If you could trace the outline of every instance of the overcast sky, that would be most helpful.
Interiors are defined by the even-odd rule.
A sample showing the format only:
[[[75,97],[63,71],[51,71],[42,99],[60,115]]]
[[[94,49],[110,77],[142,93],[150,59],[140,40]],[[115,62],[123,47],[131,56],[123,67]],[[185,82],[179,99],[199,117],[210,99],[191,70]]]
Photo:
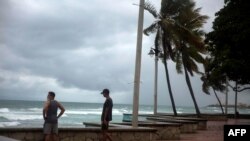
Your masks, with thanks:
[[[139,4],[139,0],[53,0],[0,0],[0,99],[45,100],[48,91],[55,91],[57,99],[61,101],[90,102],[103,102],[104,99],[100,93],[103,88],[109,88],[111,92],[111,96],[115,103],[125,103],[132,104],[133,94],[133,87],[135,63],[135,56],[137,32],[138,7],[132,4]],[[154,35],[149,36],[143,36],[142,61],[141,73],[140,104],[153,104],[154,60],[148,54],[150,48],[153,44]],[[185,80],[184,74],[177,74],[173,63],[169,60],[168,64],[173,93],[177,106],[188,105],[193,106],[192,101]],[[208,32],[212,30],[212,23],[214,19],[214,15],[223,5],[224,0],[196,0],[196,7],[202,7],[201,13],[209,16],[210,18],[204,26],[204,30]],[[196,75],[192,80],[193,89],[199,106],[203,106],[217,102],[213,93],[209,96],[202,92],[200,77]],[[159,60],[159,104],[171,105],[166,82],[163,65]],[[154,20],[150,14],[145,11],[144,28],[150,25]],[[246,95],[242,94],[239,98],[239,102],[246,102],[250,100]],[[154,5],[159,9],[160,0],[151,0]],[[230,92],[231,103],[233,97],[232,92]],[[224,95],[221,95],[223,101]]]

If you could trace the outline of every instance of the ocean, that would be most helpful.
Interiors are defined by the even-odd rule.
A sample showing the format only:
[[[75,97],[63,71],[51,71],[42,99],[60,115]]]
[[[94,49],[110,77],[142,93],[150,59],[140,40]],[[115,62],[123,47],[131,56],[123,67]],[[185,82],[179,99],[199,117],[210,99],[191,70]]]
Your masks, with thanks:
[[[38,101],[27,101],[5,100],[0,100],[0,128],[9,127],[42,127],[44,122],[42,115],[43,106],[44,102]],[[73,127],[84,128],[83,122],[99,122],[100,120],[102,109],[103,103],[86,103],[66,102],[62,102],[62,103],[66,110],[63,116],[59,120],[59,127]],[[114,104],[113,109],[113,122],[122,122],[123,117],[123,113],[132,113],[132,109],[133,109],[132,105],[128,104]],[[139,105],[139,114],[153,114],[153,105]],[[201,113],[221,113],[220,107],[200,107]],[[177,113],[195,113],[194,107],[186,107],[182,106],[177,108]],[[158,106],[158,113],[172,113],[172,109],[171,106]],[[238,111],[245,114],[250,114],[250,108],[239,108]],[[229,108],[227,113],[234,113],[234,108]]]

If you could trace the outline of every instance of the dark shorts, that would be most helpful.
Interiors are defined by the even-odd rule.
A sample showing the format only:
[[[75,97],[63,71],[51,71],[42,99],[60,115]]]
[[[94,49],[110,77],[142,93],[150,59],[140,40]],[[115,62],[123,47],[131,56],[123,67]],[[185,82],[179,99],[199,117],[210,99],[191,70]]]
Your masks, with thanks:
[[[106,124],[102,123],[101,128],[103,130],[108,130],[109,124]]]
[[[58,134],[58,124],[56,123],[44,123],[44,127],[43,130],[44,134]]]

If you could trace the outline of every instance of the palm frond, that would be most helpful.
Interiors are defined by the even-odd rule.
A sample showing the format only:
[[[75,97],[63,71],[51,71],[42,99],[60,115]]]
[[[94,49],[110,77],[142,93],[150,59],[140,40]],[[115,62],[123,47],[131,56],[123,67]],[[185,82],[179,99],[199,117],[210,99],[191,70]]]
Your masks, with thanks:
[[[160,48],[161,39],[160,32],[160,31],[158,28],[156,35],[154,43],[155,44],[155,48],[158,52]]]
[[[193,72],[197,72],[195,73],[200,74],[202,73],[200,72],[198,67],[194,60],[193,59],[189,57],[184,57],[188,59],[185,60],[185,65],[187,69],[191,76],[193,76]]]
[[[178,16],[184,7],[185,7],[191,2],[188,0],[161,0],[161,5],[160,14],[163,15],[163,18],[169,17],[172,18]]]
[[[157,31],[158,27],[158,22],[154,22],[154,23],[150,25],[150,26],[145,29],[144,29],[143,33],[148,36],[149,36],[150,33],[155,33]]]
[[[201,74],[201,72],[200,72],[198,67],[194,60],[192,59],[189,59],[193,61],[190,61],[191,70],[197,73],[197,74]]]
[[[210,86],[208,84],[206,80],[204,82],[203,80],[202,88],[203,92],[207,94],[210,94],[209,89]]]
[[[216,85],[213,86],[214,89],[218,91],[223,92],[225,91],[227,87],[224,85],[223,86],[220,82],[220,84]]]
[[[187,23],[186,24],[185,26],[191,29],[201,28],[202,27],[205,22],[206,24],[206,20],[210,17],[203,15],[198,15],[192,19]]]
[[[163,28],[162,46],[163,48],[164,54],[168,54],[172,60],[174,60],[173,51],[171,42],[169,38],[169,33],[165,30]],[[166,57],[165,59],[167,59]]]
[[[204,64],[205,62],[205,61],[204,57],[200,54],[199,53],[196,48],[195,48],[192,46],[188,48],[187,51],[187,52],[191,58],[193,58],[196,62]]]
[[[204,36],[206,34],[205,31],[198,29],[196,29],[192,31],[195,35],[196,36]]]
[[[145,1],[143,8],[144,6],[145,11],[146,10],[154,16],[154,18],[158,18],[159,16],[159,15],[154,5],[152,4],[148,1],[146,3]]]
[[[205,45],[202,38],[200,36],[196,36],[192,31],[176,22],[175,25],[175,29],[178,29],[175,31],[180,33],[177,33],[181,36],[180,38],[187,43],[188,43],[193,46],[197,48],[199,50],[197,51],[204,52],[205,50]]]
[[[176,67],[177,73],[183,74],[181,73],[183,73],[182,68],[183,70],[182,66],[183,66],[181,57],[181,53],[176,53],[176,59],[175,57],[176,63]]]

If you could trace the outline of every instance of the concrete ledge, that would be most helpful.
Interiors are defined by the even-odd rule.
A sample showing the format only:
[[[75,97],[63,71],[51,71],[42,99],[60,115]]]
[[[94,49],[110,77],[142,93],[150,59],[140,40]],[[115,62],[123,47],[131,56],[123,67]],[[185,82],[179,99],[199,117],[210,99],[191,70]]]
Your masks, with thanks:
[[[101,123],[99,122],[83,122],[83,124],[87,127],[96,127],[100,128],[101,127]],[[110,123],[109,126],[110,128],[114,127],[112,128],[118,128],[116,127],[121,128],[130,128],[131,130],[132,126],[126,125],[116,124]],[[141,128],[139,127],[135,129]]]
[[[202,113],[200,118],[206,119],[210,121],[227,121],[228,119],[228,117],[232,116],[232,114],[222,115],[224,114],[210,113]],[[192,117],[196,118],[198,116],[195,114],[183,113],[185,114],[178,114],[179,117]],[[173,114],[159,113],[157,114],[161,114],[166,115],[173,116]],[[249,117],[250,117],[250,115],[247,116]],[[244,115],[246,116],[248,115]]]
[[[226,115],[218,114],[202,114],[201,117],[211,121],[227,121],[228,119]]]
[[[153,141],[157,130],[152,128],[129,128],[113,127],[109,129],[109,132],[113,140],[114,141],[129,141],[133,140],[140,141]],[[59,128],[59,135],[60,141],[99,141],[102,135],[101,130],[100,128],[94,127],[88,128]],[[14,139],[24,141],[42,141],[44,140],[43,129],[41,128],[0,128],[0,135],[3,136]]]
[[[160,122],[150,121],[140,121],[138,124],[138,126],[143,127],[148,127],[157,129],[156,136],[154,138],[157,140],[176,140],[180,139],[180,130],[181,124],[175,123]],[[131,127],[132,123],[130,122],[123,122],[119,123],[115,123],[115,124],[126,125],[130,125]]]
[[[0,141],[20,141],[18,140],[17,140],[9,138],[2,136],[0,136]]]
[[[159,114],[155,115],[149,115],[146,117],[151,117],[162,118],[173,119],[182,120],[193,121],[198,122],[198,126],[197,129],[200,130],[206,130],[207,128],[207,119],[203,118],[190,117],[174,116]]]
[[[181,124],[180,131],[182,133],[195,133],[197,131],[198,123],[199,122],[191,121],[183,120],[171,119],[165,118],[161,118],[147,117],[146,119],[150,121],[157,121],[171,123],[177,123]]]

